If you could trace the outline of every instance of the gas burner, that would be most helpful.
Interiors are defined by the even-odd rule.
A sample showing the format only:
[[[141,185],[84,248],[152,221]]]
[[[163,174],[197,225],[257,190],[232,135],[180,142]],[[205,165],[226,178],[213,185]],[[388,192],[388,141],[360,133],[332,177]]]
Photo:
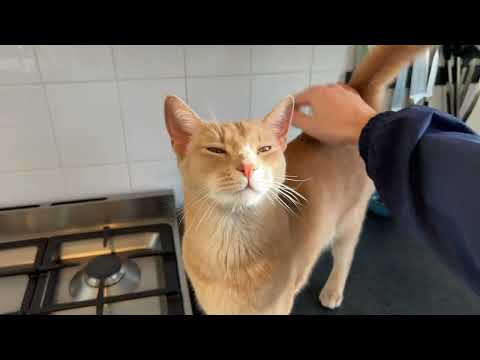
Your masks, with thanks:
[[[188,283],[182,266],[180,250],[180,236],[175,216],[175,201],[172,190],[153,193],[121,195],[107,198],[87,199],[6,209],[0,209],[0,314],[107,315],[175,315],[192,313]]]
[[[93,287],[98,288],[102,280],[104,281],[104,286],[110,286],[115,284],[119,282],[123,277],[125,273],[122,271],[122,262],[118,255],[112,254],[96,257],[87,264],[85,268],[86,282],[89,285]]]
[[[95,298],[99,289],[103,281],[103,286],[106,290],[112,287],[117,287],[121,288],[122,292],[127,293],[134,291],[138,286],[140,282],[141,273],[140,269],[136,263],[129,259],[123,259],[115,254],[97,256],[89,261],[85,267],[74,275],[71,281],[69,289],[71,295],[75,300],[80,301]]]

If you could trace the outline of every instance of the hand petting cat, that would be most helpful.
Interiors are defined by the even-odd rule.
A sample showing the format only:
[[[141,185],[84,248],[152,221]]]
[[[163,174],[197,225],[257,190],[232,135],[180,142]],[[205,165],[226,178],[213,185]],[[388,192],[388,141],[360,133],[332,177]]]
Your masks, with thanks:
[[[362,129],[365,125],[377,112],[365,102],[360,96],[357,91],[347,85],[339,84],[333,84],[331,85],[319,85],[308,88],[295,96],[295,111],[293,116],[292,123],[296,127],[301,128],[304,132],[320,141],[333,144],[357,144]],[[300,111],[300,108],[307,106],[311,109],[311,117]]]

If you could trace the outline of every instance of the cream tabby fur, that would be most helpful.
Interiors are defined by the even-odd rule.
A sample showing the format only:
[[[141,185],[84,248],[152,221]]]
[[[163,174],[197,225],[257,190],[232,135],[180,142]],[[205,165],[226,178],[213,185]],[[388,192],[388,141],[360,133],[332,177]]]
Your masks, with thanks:
[[[330,275],[319,296],[323,306],[333,309],[341,304],[346,281],[373,186],[365,171],[365,167],[356,146],[332,146],[318,142],[303,134],[286,146],[286,138],[294,105],[292,97],[287,97],[264,119],[221,124],[203,121],[181,100],[174,96],[168,96],[165,101],[165,118],[183,180],[185,200],[185,234],[183,240],[182,251],[186,272],[194,288],[198,302],[207,314],[289,314],[296,295],[306,283],[318,256],[330,246],[334,261]],[[356,70],[350,83],[372,107],[378,109],[385,86],[393,80],[400,69],[427,47],[424,46],[376,46]],[[242,166],[248,163],[254,168],[250,183],[242,171]]]

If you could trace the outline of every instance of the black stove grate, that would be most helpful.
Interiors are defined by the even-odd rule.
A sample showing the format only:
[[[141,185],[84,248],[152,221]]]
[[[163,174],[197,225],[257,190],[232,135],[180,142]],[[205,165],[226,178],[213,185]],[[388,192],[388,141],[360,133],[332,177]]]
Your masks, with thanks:
[[[58,271],[66,267],[81,265],[77,262],[67,262],[42,268],[43,272],[39,279],[39,283],[33,304],[30,314],[47,314],[58,311],[74,309],[84,307],[95,306],[97,315],[103,314],[103,308],[104,304],[149,297],[165,295],[167,298],[169,313],[173,311],[175,315],[183,314],[183,304],[180,309],[176,303],[179,295],[181,301],[181,292],[179,284],[178,274],[175,253],[158,251],[153,251],[148,254],[138,252],[124,253],[129,259],[144,257],[162,256],[166,266],[164,267],[167,286],[166,288],[135,292],[121,295],[104,297],[103,284],[100,285],[96,299],[80,301],[74,301],[66,303],[53,304],[53,299]]]
[[[0,277],[5,276],[28,274],[29,280],[20,311],[10,314],[48,314],[58,311],[94,306],[98,315],[103,314],[104,304],[157,296],[165,296],[167,300],[168,314],[179,315],[184,314],[182,296],[178,274],[177,262],[174,248],[172,228],[166,224],[160,224],[117,229],[106,228],[102,231],[41,239],[0,244],[0,249],[31,246],[37,246],[38,250],[34,266],[0,269]],[[164,263],[164,272],[166,283],[165,288],[161,288],[112,296],[104,296],[103,281],[100,283],[97,298],[89,300],[53,304],[53,298],[58,275],[60,270],[67,267],[83,265],[85,263],[72,260],[59,261],[57,256],[63,243],[72,241],[85,240],[92,238],[104,237],[104,248],[112,236],[138,233],[153,232],[159,233],[163,251],[151,250],[134,250],[120,253],[122,256],[130,259],[161,256]]]
[[[38,278],[41,272],[41,265],[46,249],[47,243],[47,239],[41,237],[40,239],[0,243],[0,251],[5,250],[16,249],[24,247],[36,247],[37,249],[33,265],[27,265],[13,266],[0,269],[0,278],[5,277],[21,275],[26,275],[29,277],[27,285],[19,311],[8,313],[8,315],[24,315],[28,313],[32,302]]]

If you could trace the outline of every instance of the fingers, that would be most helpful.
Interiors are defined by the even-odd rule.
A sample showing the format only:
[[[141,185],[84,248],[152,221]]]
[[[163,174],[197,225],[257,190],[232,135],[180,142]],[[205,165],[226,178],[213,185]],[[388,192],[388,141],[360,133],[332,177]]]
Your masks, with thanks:
[[[341,83],[329,83],[331,84],[315,85],[310,87],[295,95],[295,100],[296,104],[301,105],[309,104],[313,97],[317,96],[325,90],[330,91],[336,88],[342,88],[351,92],[356,92],[356,90],[345,84]]]
[[[296,108],[297,108],[304,105],[309,105],[312,94],[312,88],[308,88],[295,95],[294,96]]]
[[[355,89],[350,86],[346,84],[337,84],[340,86],[345,90],[353,93],[357,95],[358,95],[358,93]]]
[[[313,121],[311,117],[295,109],[293,114],[292,121],[292,125],[296,127],[300,128],[307,132],[309,131],[312,126]]]

